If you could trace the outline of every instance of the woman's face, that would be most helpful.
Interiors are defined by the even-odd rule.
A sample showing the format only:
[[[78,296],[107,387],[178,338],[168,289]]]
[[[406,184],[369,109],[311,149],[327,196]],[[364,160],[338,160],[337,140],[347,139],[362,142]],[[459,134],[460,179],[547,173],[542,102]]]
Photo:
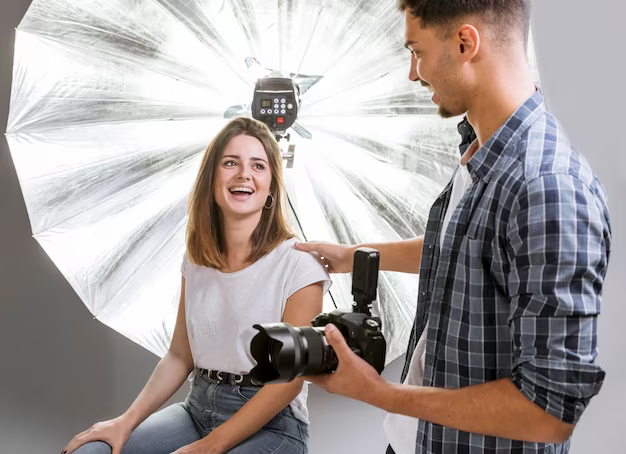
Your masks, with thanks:
[[[225,217],[241,218],[260,213],[263,209],[270,191],[272,175],[266,152],[261,142],[256,138],[242,134],[231,139],[224,151],[217,168],[215,183],[215,200]]]

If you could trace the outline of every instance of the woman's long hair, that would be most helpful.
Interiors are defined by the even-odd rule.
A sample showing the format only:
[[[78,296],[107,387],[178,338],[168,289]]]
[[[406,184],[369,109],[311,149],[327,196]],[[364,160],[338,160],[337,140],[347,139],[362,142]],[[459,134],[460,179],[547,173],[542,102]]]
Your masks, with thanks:
[[[251,264],[268,253],[285,240],[295,236],[289,226],[285,209],[286,193],[283,178],[282,159],[279,147],[268,127],[264,124],[256,120],[241,117],[234,119],[225,126],[210,143],[204,155],[201,166],[188,202],[187,249],[188,260],[195,264],[218,269],[226,268],[225,249],[221,213],[215,199],[215,183],[217,169],[226,147],[233,138],[240,135],[247,135],[258,139],[262,144],[266,152],[271,170],[272,178],[270,189],[275,201],[271,208],[264,209],[260,220],[251,237],[252,250],[246,261]]]

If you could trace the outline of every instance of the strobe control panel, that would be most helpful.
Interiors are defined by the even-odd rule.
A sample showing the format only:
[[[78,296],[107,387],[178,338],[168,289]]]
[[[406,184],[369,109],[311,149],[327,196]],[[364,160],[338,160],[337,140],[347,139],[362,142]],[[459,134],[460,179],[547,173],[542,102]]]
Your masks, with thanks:
[[[274,132],[282,131],[283,132],[293,125],[297,118],[299,105],[299,89],[292,79],[288,78],[282,78],[273,77],[260,79],[256,83],[252,107],[252,117],[263,122]]]

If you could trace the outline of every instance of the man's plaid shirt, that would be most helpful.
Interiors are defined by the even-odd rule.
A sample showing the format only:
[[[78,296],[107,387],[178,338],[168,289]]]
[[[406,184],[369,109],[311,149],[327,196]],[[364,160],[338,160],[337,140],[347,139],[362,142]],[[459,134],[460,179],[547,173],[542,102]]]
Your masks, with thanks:
[[[452,216],[440,252],[439,235],[450,195],[451,183],[432,206],[426,230],[421,263],[417,314],[410,340],[402,380],[406,375],[415,346],[428,321],[424,386],[459,388],[507,378],[530,400],[549,413],[568,423],[577,422],[591,397],[599,392],[604,376],[602,369],[595,364],[597,316],[600,310],[601,294],[610,248],[611,237],[606,193],[586,162],[571,146],[555,119],[546,112],[541,91],[530,97],[467,163],[473,181]],[[568,453],[569,442],[560,445],[517,441],[463,432],[420,420],[416,442],[416,453]]]

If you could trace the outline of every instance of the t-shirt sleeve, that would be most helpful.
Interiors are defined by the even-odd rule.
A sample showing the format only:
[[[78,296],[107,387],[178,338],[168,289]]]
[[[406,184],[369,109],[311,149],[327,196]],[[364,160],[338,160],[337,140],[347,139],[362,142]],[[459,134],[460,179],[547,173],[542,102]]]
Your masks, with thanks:
[[[294,251],[295,255],[294,265],[293,269],[294,271],[290,279],[287,284],[287,297],[289,297],[299,290],[312,284],[322,282],[324,295],[329,289],[332,283],[329,275],[318,254],[299,251]]]
[[[184,277],[186,277],[187,270],[189,265],[186,252],[185,252],[183,256],[183,259],[181,265],[181,272]]]

